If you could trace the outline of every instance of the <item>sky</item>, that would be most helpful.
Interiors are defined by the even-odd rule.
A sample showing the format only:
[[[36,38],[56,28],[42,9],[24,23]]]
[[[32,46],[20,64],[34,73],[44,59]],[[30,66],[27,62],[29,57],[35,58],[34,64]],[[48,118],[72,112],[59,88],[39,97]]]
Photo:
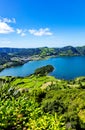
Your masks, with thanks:
[[[23,48],[27,48],[46,47],[62,47],[71,45],[72,46],[84,46],[85,44],[85,0],[0,0],[0,47],[6,47]]]

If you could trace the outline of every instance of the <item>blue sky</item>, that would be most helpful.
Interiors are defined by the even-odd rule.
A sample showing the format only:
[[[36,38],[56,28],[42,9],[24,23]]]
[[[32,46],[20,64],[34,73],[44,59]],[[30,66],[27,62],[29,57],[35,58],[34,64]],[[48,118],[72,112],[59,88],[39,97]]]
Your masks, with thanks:
[[[85,0],[0,0],[0,47],[12,47],[27,48],[44,47],[42,46],[55,47],[61,47],[70,45],[75,46],[81,46],[85,45]]]

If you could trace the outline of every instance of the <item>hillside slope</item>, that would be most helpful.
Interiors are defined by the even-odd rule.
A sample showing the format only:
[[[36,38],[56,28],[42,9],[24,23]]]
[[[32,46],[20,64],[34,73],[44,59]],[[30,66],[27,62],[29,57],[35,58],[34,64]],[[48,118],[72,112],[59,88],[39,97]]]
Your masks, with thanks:
[[[85,128],[85,77],[76,78],[75,80],[69,81],[60,80],[50,76],[39,76],[31,75],[31,76],[23,78],[17,77],[0,77],[0,129],[3,130],[8,130],[6,129],[13,130],[37,130],[41,129],[46,130],[73,130],[73,129],[78,130],[84,130]]]

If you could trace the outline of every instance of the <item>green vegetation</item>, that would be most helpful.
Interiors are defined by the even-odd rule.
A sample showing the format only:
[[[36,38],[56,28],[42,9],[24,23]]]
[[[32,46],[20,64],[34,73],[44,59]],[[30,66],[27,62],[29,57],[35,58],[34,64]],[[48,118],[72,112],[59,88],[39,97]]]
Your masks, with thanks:
[[[45,48],[40,48],[40,52],[41,50],[40,55],[41,58],[45,58],[47,56],[51,56],[55,55],[55,51],[54,48],[53,48],[43,47]]]
[[[75,80],[70,81],[60,80],[50,76],[46,76],[32,75],[31,76],[22,78],[18,77],[0,77],[0,129],[3,130],[47,130],[75,130],[84,130],[85,128],[85,77],[76,78]]]
[[[75,80],[70,81],[60,80],[50,76],[46,76],[49,72],[53,71],[54,68],[50,65],[44,67],[36,69],[34,74],[27,77],[22,78],[20,77],[0,77],[0,130],[84,130],[85,128],[85,77],[76,78]],[[68,56],[81,55],[85,55],[84,53],[85,51],[85,47],[79,47],[75,48],[68,46],[70,47],[65,47],[60,49],[58,48],[50,48],[44,47],[46,48],[26,49],[1,49],[0,56],[0,70],[1,70],[7,67],[23,64],[28,61],[31,60],[36,60],[50,56],[63,56],[70,55]]]
[[[54,67],[51,65],[46,65],[48,66],[44,66],[35,70],[34,74],[37,75],[41,75],[42,76],[46,75],[54,70]]]

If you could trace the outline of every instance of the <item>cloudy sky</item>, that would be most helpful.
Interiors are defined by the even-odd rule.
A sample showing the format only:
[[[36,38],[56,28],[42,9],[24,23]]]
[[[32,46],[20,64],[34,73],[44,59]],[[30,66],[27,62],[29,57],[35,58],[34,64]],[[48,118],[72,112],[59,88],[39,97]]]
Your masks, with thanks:
[[[61,47],[70,45],[75,46],[81,46],[85,45],[85,0],[0,0],[0,47],[11,47],[28,48],[32,48],[45,46],[52,47]]]

